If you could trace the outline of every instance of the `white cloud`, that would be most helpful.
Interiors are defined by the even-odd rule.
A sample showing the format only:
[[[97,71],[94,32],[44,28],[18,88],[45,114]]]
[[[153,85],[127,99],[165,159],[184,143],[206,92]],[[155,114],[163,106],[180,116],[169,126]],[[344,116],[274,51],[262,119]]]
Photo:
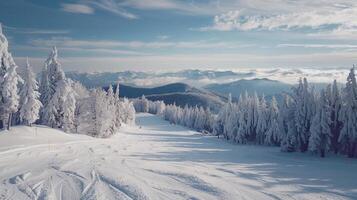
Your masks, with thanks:
[[[3,28],[9,31],[15,32],[18,33],[26,34],[43,35],[56,35],[67,34],[71,32],[67,30],[55,30],[43,29],[25,28],[14,27],[2,25]]]
[[[252,0],[250,3],[246,0],[242,0],[240,9],[236,9],[232,8],[230,11],[214,16],[212,25],[200,28],[197,30],[206,31],[231,31],[236,30],[240,31],[263,30],[299,31],[310,37],[325,39],[357,39],[357,1],[343,0],[330,1],[326,0],[308,1],[303,0],[297,1],[266,0],[266,2],[258,0]]]
[[[88,6],[89,5],[79,4],[71,4],[66,3],[62,4],[62,10],[66,12],[82,14],[92,14],[94,13],[94,9]]]
[[[295,47],[312,48],[322,48],[339,49],[357,49],[357,45],[349,44],[280,44],[276,46],[279,47]]]
[[[30,45],[40,46],[44,46],[51,47],[49,46],[70,47],[80,47],[103,48],[119,48],[142,49],[151,49],[172,48],[195,49],[218,48],[230,49],[237,48],[242,48],[254,46],[251,44],[243,44],[228,42],[220,42],[198,41],[180,41],[176,42],[164,41],[153,41],[149,42],[137,41],[130,41],[108,40],[76,40],[71,38],[65,37],[54,37],[51,39],[35,39],[30,41]]]
[[[346,29],[357,28],[357,7],[352,8],[346,8],[328,11],[306,11],[292,13],[273,15],[245,15],[241,10],[235,11],[231,11],[224,14],[218,15],[214,17],[214,25],[205,29],[210,30],[219,30],[223,31],[234,30],[241,30],[245,31],[250,30],[271,30],[278,29],[287,30],[295,28],[309,28],[313,29],[324,28],[329,28],[325,26],[336,26],[340,29]]]
[[[352,66],[352,64],[357,63],[357,60],[355,52],[343,52],[317,53],[274,55],[239,54],[187,54],[161,55],[120,56],[107,56],[103,57],[99,56],[67,57],[62,57],[62,53],[60,50],[60,60],[66,70],[91,71],[111,71],[130,70],[149,71],[153,70],[157,71],[164,70],[164,71],[176,69],[192,69],[196,68],[209,69],[221,68],[228,69],[234,69],[239,70],[247,67],[251,69],[260,68],[270,68],[275,67],[294,68],[309,67],[309,66],[322,69],[329,68],[348,68]],[[47,56],[47,52],[41,60],[40,67]]]
[[[54,45],[55,46],[57,46],[58,50],[62,53],[68,53],[72,54],[74,53],[78,54],[78,53],[82,54],[84,53],[95,54],[99,57],[99,54],[106,56],[111,56],[115,55],[122,56],[122,55],[129,56],[145,56],[150,55],[149,53],[145,53],[136,51],[125,50],[119,49],[115,49],[95,48],[77,47],[73,47]],[[46,53],[51,51],[52,47],[52,46],[34,46],[18,45],[14,45],[12,48],[16,50],[22,50],[31,51],[44,52]]]
[[[138,17],[138,16],[134,14],[129,12],[122,7],[117,1],[113,0],[90,0],[87,2],[91,5],[95,6],[95,7],[100,9],[120,16],[129,19],[137,19]]]

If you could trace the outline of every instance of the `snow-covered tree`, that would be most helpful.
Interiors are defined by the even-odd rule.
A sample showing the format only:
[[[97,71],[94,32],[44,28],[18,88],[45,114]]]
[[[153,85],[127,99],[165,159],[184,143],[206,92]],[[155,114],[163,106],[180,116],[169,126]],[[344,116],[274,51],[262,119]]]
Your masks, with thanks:
[[[206,132],[212,133],[213,129],[214,120],[214,116],[211,112],[209,107],[207,107],[204,112],[205,112],[204,114],[205,120],[205,124],[203,128],[203,130],[208,131]]]
[[[121,113],[120,115],[124,124],[133,125],[135,124],[135,109],[133,103],[126,98],[124,98],[120,105],[121,109]]]
[[[248,141],[252,141],[254,142],[256,138],[259,113],[258,108],[259,110],[259,104],[260,104],[258,96],[256,92],[255,92],[253,96],[254,97],[249,98],[249,102],[247,123],[247,127],[249,131],[249,134]]]
[[[39,92],[41,93],[40,99],[43,105],[43,109],[46,109],[52,97],[56,92],[57,87],[59,83],[66,79],[60,63],[58,61],[58,52],[56,47],[53,47],[53,48],[48,58],[45,62],[43,70],[41,76]],[[47,119],[41,116],[41,121],[45,123],[46,123]],[[46,111],[42,110],[41,113],[42,113]]]
[[[239,108],[237,104],[230,102],[229,101],[228,106],[226,109],[226,115],[224,123],[224,130],[225,130],[224,134],[226,139],[229,140],[235,140],[237,135],[239,123],[238,125],[238,118],[239,114],[238,110]]]
[[[20,120],[24,123],[31,126],[38,118],[39,120],[39,111],[42,106],[42,104],[39,100],[40,95],[38,91],[38,84],[36,80],[36,77],[32,70],[27,58],[26,68],[24,74],[23,81],[24,79],[24,84],[21,90],[20,95],[21,102],[20,113]]]
[[[354,66],[350,71],[347,80],[346,86],[344,90],[344,100],[343,105],[340,112],[339,117],[340,120],[343,124],[339,138],[339,141],[343,149],[342,150],[347,153],[350,158],[356,156],[357,142],[357,86]]]
[[[21,77],[16,73],[17,66],[8,50],[8,41],[2,32],[2,28],[0,23],[0,116],[0,128],[7,127],[5,128],[10,129],[11,124],[12,114],[18,110],[19,99],[18,90],[18,83],[22,81]]]
[[[331,109],[331,123],[330,127],[332,136],[331,141],[331,147],[333,151],[337,154],[340,148],[340,144],[339,144],[338,140],[342,126],[342,122],[339,119],[340,112],[342,104],[341,94],[340,94],[336,79],[334,81],[332,87],[328,87],[327,91],[329,95],[328,97],[329,101],[329,105]]]
[[[330,140],[331,134],[330,126],[331,122],[330,115],[330,109],[328,99],[324,90],[322,90],[320,95],[318,104],[317,105],[317,110],[315,115],[314,115],[310,129],[311,134],[309,140],[309,147],[310,151],[319,153],[321,157],[325,157],[326,152],[329,151],[331,142]]]
[[[239,127],[238,125],[237,135],[235,141],[237,141],[239,143],[245,143],[247,142],[247,138],[250,134],[250,124],[248,124],[248,115],[250,108],[250,100],[246,91],[245,94],[242,96],[240,96],[238,104],[238,121]]]
[[[269,107],[268,116],[267,128],[265,140],[265,144],[272,145],[279,145],[280,143],[281,138],[280,137],[280,131],[281,133],[279,122],[280,114],[278,106],[278,104],[275,97],[273,96]]]
[[[232,133],[234,124],[231,123],[234,121],[234,117],[230,115],[234,114],[233,113],[232,110],[233,106],[231,94],[229,94],[228,97],[228,101],[222,109],[218,116],[218,119],[223,129],[221,134],[224,135],[224,138],[228,139],[226,140],[235,139],[231,137],[234,135]]]
[[[119,81],[116,86],[114,96],[115,112],[115,126],[119,128],[120,127],[122,122],[121,119],[120,115],[121,115],[120,99],[119,96],[120,96],[119,89]]]
[[[296,136],[297,142],[297,144],[301,152],[305,152],[308,148],[308,142],[310,134],[310,129],[312,118],[314,114],[314,101],[313,96],[309,89],[308,83],[306,77],[302,80],[300,79],[298,87],[294,89],[293,97],[295,105],[294,115],[297,137]]]
[[[75,120],[74,118],[75,114],[76,102],[75,93],[73,90],[70,80],[62,80],[57,83],[57,87],[55,88],[55,92],[51,98],[47,105],[43,110],[43,118],[46,125],[53,127],[61,128],[68,132],[74,130],[75,124]]]
[[[74,127],[74,131],[77,133],[80,131],[78,130],[81,122],[80,119],[82,112],[87,112],[81,107],[85,106],[84,104],[85,100],[89,97],[89,93],[88,89],[84,87],[81,83],[77,82],[74,82],[72,85],[73,90],[75,94],[76,102],[75,111],[74,115],[75,115]]]
[[[110,104],[114,105],[115,103],[115,96],[114,91],[112,85],[110,85],[107,92],[107,96],[109,104]]]
[[[281,149],[282,151],[291,152],[296,150],[297,144],[297,132],[295,122],[295,110],[296,108],[292,98],[288,95],[284,95],[284,99],[282,105],[281,103],[279,122],[280,126],[280,131]]]
[[[263,95],[260,102],[258,109],[258,118],[256,136],[256,142],[259,144],[264,144],[266,136],[267,129],[269,128],[268,125],[269,120],[270,121],[269,116],[269,112],[267,104],[265,98],[265,96]]]
[[[148,113],[149,111],[149,102],[146,98],[145,95],[141,95],[143,96],[139,99],[136,99],[134,102],[134,104],[136,112],[141,112]]]

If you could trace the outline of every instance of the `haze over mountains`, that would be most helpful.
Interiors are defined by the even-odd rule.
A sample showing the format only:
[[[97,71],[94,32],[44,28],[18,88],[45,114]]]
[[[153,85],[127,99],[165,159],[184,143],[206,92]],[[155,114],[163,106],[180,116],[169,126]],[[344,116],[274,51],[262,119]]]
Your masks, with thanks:
[[[282,93],[290,90],[292,86],[297,84],[299,77],[308,77],[313,80],[318,80],[318,82],[311,81],[310,85],[317,89],[323,88],[327,85],[322,77],[337,78],[346,72],[342,70],[337,71],[332,70],[320,71],[316,70],[276,69],[267,69],[263,70],[248,70],[239,72],[227,71],[201,70],[186,70],[175,72],[166,72],[158,73],[129,71],[119,72],[91,73],[66,72],[66,75],[72,79],[80,82],[89,88],[98,87],[102,87],[106,89],[109,85],[115,86],[118,81],[120,82],[120,97],[137,98],[143,95],[150,100],[161,100],[168,104],[175,104],[179,106],[199,106],[208,107],[215,112],[227,101],[228,94],[231,93],[234,101],[238,100],[240,94],[246,91],[250,94],[256,93],[260,96],[265,95],[268,100],[275,95],[279,100]]]
[[[158,73],[150,72],[137,72],[133,71],[111,72],[84,73],[76,72],[67,72],[66,75],[70,78],[81,82],[88,87],[100,87],[107,86],[111,84],[115,84],[118,80],[123,84],[144,87],[151,87],[165,85],[165,84],[181,82],[197,87],[201,88],[210,84],[218,83],[219,84],[229,83],[243,79],[267,78],[271,80],[275,80],[292,85],[297,83],[299,78],[306,77],[310,82],[323,83],[329,83],[335,79],[339,82],[344,82],[348,72],[348,70],[342,69],[327,69],[323,70],[313,69],[300,69],[276,68],[274,69],[240,69],[239,71],[205,70],[186,70],[174,72],[162,72]]]
[[[253,93],[255,92],[259,95],[263,94],[269,97],[274,95],[278,95],[283,92],[287,92],[292,86],[292,85],[277,81],[264,78],[265,79],[256,79],[248,80],[244,79],[236,81],[230,83],[220,84],[211,84],[204,87],[208,90],[218,93],[222,95],[227,95],[231,92],[232,97],[238,98],[240,94],[241,94],[246,91],[249,93]]]
[[[162,101],[166,104],[175,104],[183,107],[187,105],[191,107],[197,106],[208,107],[213,111],[218,111],[227,100],[228,99],[224,97],[205,90],[196,88],[183,83],[174,83],[156,87],[138,87],[121,84],[119,88],[120,92],[120,97],[135,98],[140,98],[143,94],[148,99],[154,101],[158,100]],[[103,87],[107,90],[109,87]],[[113,85],[114,89],[117,87]]]

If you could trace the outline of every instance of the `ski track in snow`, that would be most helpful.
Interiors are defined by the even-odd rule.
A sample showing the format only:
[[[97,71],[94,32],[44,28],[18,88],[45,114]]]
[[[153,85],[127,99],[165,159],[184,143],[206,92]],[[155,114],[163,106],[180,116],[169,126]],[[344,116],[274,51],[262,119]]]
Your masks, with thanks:
[[[165,200],[170,199],[273,199],[357,199],[357,160],[338,157],[333,157],[322,159],[308,154],[292,153],[281,153],[278,148],[246,145],[235,145],[225,141],[219,140],[212,136],[205,136],[180,126],[172,125],[156,116],[148,114],[137,114],[137,127],[123,127],[121,132],[111,138],[105,139],[96,139],[85,136],[65,134],[56,130],[49,134],[49,128],[40,127],[36,128],[36,134],[28,134],[35,128],[21,127],[14,127],[15,135],[11,137],[12,132],[0,133],[0,200],[11,199],[36,199],[40,200],[51,199],[57,200],[74,199],[126,199],[131,200],[161,199]]]

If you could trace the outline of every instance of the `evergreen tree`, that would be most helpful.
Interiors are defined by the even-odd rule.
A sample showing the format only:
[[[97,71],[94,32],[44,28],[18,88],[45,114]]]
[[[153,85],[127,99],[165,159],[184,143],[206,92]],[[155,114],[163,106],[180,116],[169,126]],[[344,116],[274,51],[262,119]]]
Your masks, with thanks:
[[[332,150],[337,154],[340,148],[340,144],[339,144],[338,140],[342,126],[342,122],[339,119],[340,112],[342,104],[341,94],[340,93],[337,85],[337,81],[335,80],[334,80],[331,92],[330,99],[329,97],[331,112],[331,123],[330,127],[332,136],[331,141]]]
[[[289,95],[284,95],[284,100],[281,107],[280,118],[280,123],[281,137],[280,135],[281,143],[281,149],[282,151],[291,152],[295,151],[297,146],[297,133],[295,122],[295,115],[294,117],[296,107],[292,99]]]
[[[74,117],[76,103],[75,94],[72,87],[70,80],[62,80],[57,83],[57,87],[55,88],[55,92],[52,97],[50,101],[44,109],[43,116],[47,125],[53,127],[61,128],[68,132],[74,130],[74,126],[75,122]]]
[[[10,129],[11,124],[12,114],[18,110],[19,99],[18,90],[18,83],[22,81],[21,77],[16,73],[17,66],[8,50],[8,42],[7,38],[3,35],[2,30],[1,23],[0,26],[0,116],[0,128],[4,128],[6,126],[7,129]]]
[[[339,138],[339,141],[342,146],[343,151],[347,153],[350,158],[356,156],[357,142],[357,86],[354,66],[350,71],[347,80],[346,86],[344,90],[344,100],[342,108],[339,115],[340,119],[343,124]]]
[[[267,104],[265,98],[265,96],[263,95],[260,102],[258,109],[258,118],[257,129],[256,142],[259,144],[264,144],[266,136],[267,129],[269,128],[268,124],[270,120],[269,118],[269,114]]]
[[[117,128],[118,126],[118,129],[121,125],[121,116],[120,118],[121,112],[120,101],[119,94],[120,96],[119,89],[119,81],[116,86],[115,92],[114,96],[115,96],[114,100],[115,108],[115,124]]]
[[[313,152],[317,152],[319,153],[321,157],[325,157],[325,153],[329,150],[331,142],[330,140],[331,134],[330,126],[331,122],[330,115],[330,109],[328,99],[324,90],[322,90],[319,98],[319,102],[317,105],[317,109],[316,113],[313,118],[312,124],[310,129],[311,135],[309,139],[309,149]]]
[[[256,92],[255,92],[253,97],[251,98],[249,98],[248,105],[247,125],[248,131],[248,141],[250,141],[254,142],[256,138],[259,113],[258,109],[260,104],[258,96]]]
[[[240,96],[238,104],[238,123],[239,125],[236,138],[235,141],[237,141],[239,143],[246,143],[247,141],[247,139],[250,134],[250,129],[248,123],[248,114],[250,107],[249,108],[250,102],[250,100],[246,91],[245,94],[242,96]]]
[[[65,75],[61,67],[61,65],[58,61],[58,52],[55,46],[53,48],[48,58],[45,62],[41,77],[39,92],[41,93],[40,99],[43,105],[43,109],[40,113],[47,112],[43,110],[46,109],[56,91],[58,84],[64,80],[65,80]],[[48,120],[49,119],[45,118],[41,115],[41,119],[42,123],[47,124]]]
[[[21,104],[20,111],[20,120],[24,123],[30,126],[38,119],[39,119],[39,111],[42,106],[42,104],[39,100],[40,95],[38,91],[38,84],[36,80],[36,77],[32,70],[28,61],[27,59],[26,68],[24,74],[24,84],[20,93]]]
[[[281,131],[279,123],[279,111],[278,104],[275,97],[273,96],[272,100],[269,107],[269,110],[268,114],[269,114],[267,125],[268,128],[267,128],[265,140],[265,144],[272,145],[279,145],[280,143],[281,138],[280,137],[280,133]]]
[[[293,96],[295,103],[294,120],[295,118],[296,134],[297,144],[301,152],[305,152],[308,148],[308,142],[310,134],[310,129],[312,118],[314,114],[313,96],[310,92],[308,87],[308,83],[306,77],[302,80],[300,79],[298,87],[294,89],[294,96]]]

